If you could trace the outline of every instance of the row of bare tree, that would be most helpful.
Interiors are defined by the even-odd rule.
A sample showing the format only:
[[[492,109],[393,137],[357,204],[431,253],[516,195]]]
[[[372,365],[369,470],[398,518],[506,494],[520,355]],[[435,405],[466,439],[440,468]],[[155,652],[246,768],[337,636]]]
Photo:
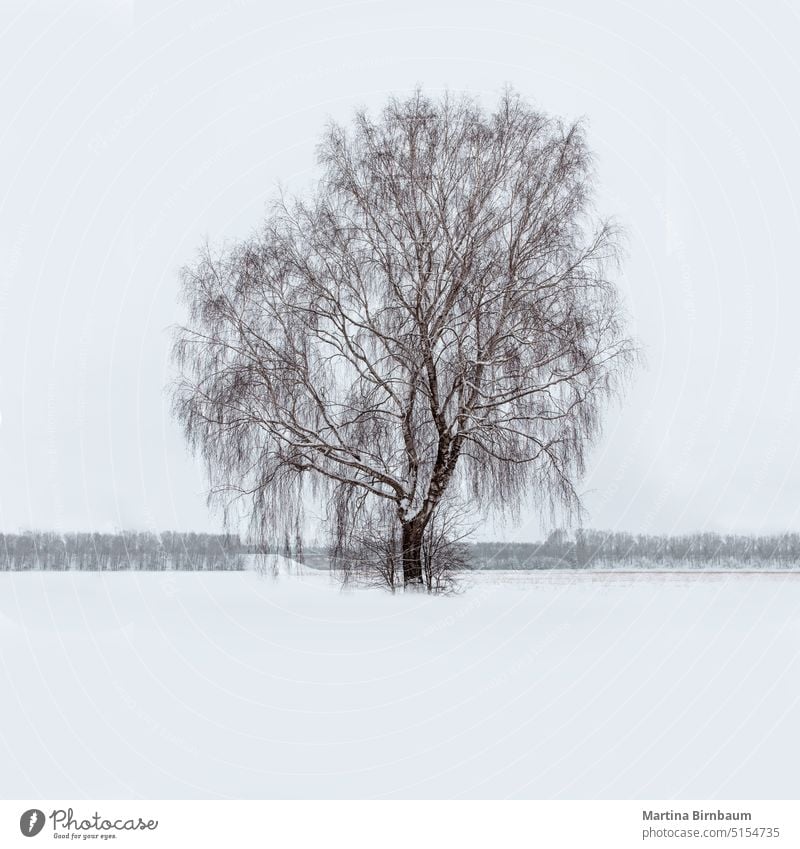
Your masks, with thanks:
[[[571,533],[556,529],[542,543],[458,542],[446,526],[441,533],[430,533],[424,537],[421,554],[424,586],[433,592],[452,590],[460,571],[478,569],[628,568],[791,568],[800,566],[800,533],[755,536],[707,532],[681,535],[652,535],[579,529]],[[245,557],[259,548],[242,542],[237,535],[169,532],[69,533],[31,531],[18,534],[0,534],[0,570],[108,571],[141,570],[237,571],[245,568]],[[305,551],[300,537],[287,538],[272,552],[316,568],[332,566],[343,580],[398,588],[402,581],[401,553],[393,540],[378,533],[363,536],[352,547],[332,550],[313,547]]]
[[[158,534],[146,532],[94,533],[64,533],[30,531],[19,534],[0,534],[0,569],[17,571],[38,570],[56,570],[114,571],[127,570],[157,571],[169,569],[233,571],[245,568],[245,549],[237,535],[169,532]]]
[[[543,543],[477,543],[466,548],[470,568],[493,569],[603,568],[800,568],[800,533],[761,535],[722,534],[711,532],[676,535],[650,535],[580,529],[571,534],[561,530],[552,532]]]

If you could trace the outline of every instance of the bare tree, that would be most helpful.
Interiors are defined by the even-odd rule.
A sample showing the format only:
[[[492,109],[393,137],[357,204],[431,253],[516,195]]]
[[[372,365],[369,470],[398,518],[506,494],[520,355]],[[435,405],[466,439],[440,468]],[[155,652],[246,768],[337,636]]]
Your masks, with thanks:
[[[175,391],[175,407],[191,445],[204,456],[212,484],[211,497],[247,496],[257,532],[297,528],[306,495],[323,498],[335,544],[345,552],[364,529],[382,525],[385,542],[396,539],[403,584],[424,584],[424,535],[439,507],[455,496],[480,513],[514,511],[531,496],[543,506],[579,507],[576,483],[582,473],[587,447],[597,434],[605,399],[617,389],[634,351],[624,332],[616,289],[610,277],[616,266],[618,239],[613,225],[595,216],[592,205],[592,159],[580,124],[567,125],[529,107],[510,91],[489,115],[471,99],[449,95],[434,101],[418,91],[406,99],[391,99],[377,120],[359,111],[350,129],[330,124],[319,146],[320,181],[310,200],[279,199],[256,237],[214,255],[208,247],[182,275],[190,319],[177,333],[175,355],[182,374]]]

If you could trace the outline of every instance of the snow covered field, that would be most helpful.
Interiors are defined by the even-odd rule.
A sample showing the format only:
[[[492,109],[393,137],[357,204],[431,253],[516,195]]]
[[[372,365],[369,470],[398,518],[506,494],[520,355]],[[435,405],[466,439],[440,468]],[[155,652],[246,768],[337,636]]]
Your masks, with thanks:
[[[444,598],[365,591],[343,592],[324,572],[273,579],[247,573],[0,573],[0,798],[352,797],[797,798],[800,793],[796,756],[800,743],[800,575],[628,575],[572,573],[487,573],[477,575],[461,595]]]

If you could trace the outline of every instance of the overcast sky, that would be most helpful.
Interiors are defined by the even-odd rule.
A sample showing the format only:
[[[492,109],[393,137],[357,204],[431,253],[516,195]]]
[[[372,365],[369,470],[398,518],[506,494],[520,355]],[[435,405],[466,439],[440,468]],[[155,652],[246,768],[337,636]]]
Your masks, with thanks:
[[[346,121],[356,106],[379,107],[387,96],[414,88],[469,90],[490,106],[508,82],[537,106],[568,118],[586,116],[597,161],[601,211],[617,216],[628,232],[629,256],[619,283],[647,361],[621,407],[610,410],[583,486],[589,526],[653,532],[797,529],[800,522],[800,276],[798,272],[800,149],[800,18],[789,2],[624,3],[607,0],[524,2],[401,0],[333,4],[294,2],[4,2],[0,50],[0,529],[218,528],[205,506],[203,477],[168,413],[169,326],[179,319],[177,272],[206,237],[217,243],[252,233],[279,181],[301,191],[314,176],[314,142],[328,117]],[[517,527],[485,533],[523,539],[540,535],[533,511]]]

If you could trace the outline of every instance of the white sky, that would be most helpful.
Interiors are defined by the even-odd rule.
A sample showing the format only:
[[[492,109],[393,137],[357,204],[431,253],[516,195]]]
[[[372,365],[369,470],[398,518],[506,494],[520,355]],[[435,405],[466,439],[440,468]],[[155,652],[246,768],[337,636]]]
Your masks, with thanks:
[[[229,2],[65,3],[4,2],[0,30],[0,529],[146,527],[209,529],[219,525],[205,509],[203,478],[169,416],[165,385],[170,376],[168,326],[179,318],[176,272],[206,236],[217,242],[250,234],[279,181],[301,189],[312,176],[314,143],[327,116],[346,121],[356,105],[380,106],[389,92],[447,87],[475,92],[490,106],[507,81],[538,106],[569,118],[587,116],[598,160],[601,210],[616,215],[629,231],[629,256],[621,286],[648,361],[620,409],[612,409],[583,487],[591,526],[646,531],[796,529],[800,520],[800,395],[798,238],[800,18],[789,2],[523,2],[400,0],[335,4],[233,0]],[[503,535],[525,540],[540,535],[533,513]]]

